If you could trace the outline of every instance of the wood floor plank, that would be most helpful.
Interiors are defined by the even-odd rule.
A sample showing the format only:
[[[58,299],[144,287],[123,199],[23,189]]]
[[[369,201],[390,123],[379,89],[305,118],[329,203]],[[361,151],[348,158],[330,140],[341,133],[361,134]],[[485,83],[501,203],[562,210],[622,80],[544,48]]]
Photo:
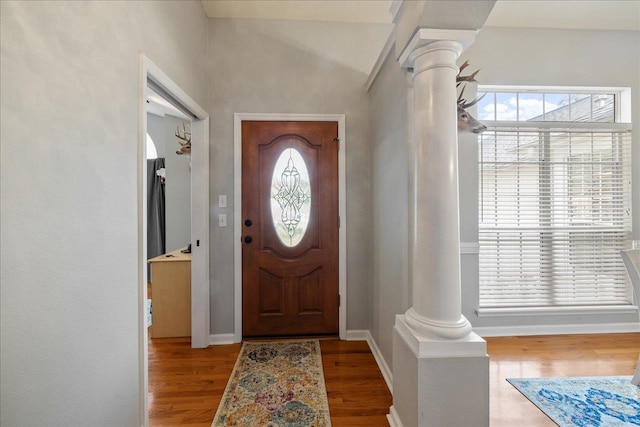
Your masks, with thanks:
[[[514,377],[590,376],[633,375],[640,350],[640,333],[624,334],[557,335],[550,336],[486,338],[488,353],[491,358],[491,404],[491,427],[525,426],[530,427],[551,427],[556,425],[505,380]]]
[[[556,425],[505,380],[510,377],[632,375],[634,371],[640,349],[640,333],[606,334],[487,338],[488,352],[491,358],[490,367],[491,427],[550,427]],[[204,349],[191,349],[189,338],[152,339],[149,344],[149,417],[151,426],[210,426],[241,348],[241,344],[214,346]],[[388,426],[386,416],[392,403],[392,398],[366,342],[341,340],[320,340],[324,374],[332,423],[333,427],[348,426]]]

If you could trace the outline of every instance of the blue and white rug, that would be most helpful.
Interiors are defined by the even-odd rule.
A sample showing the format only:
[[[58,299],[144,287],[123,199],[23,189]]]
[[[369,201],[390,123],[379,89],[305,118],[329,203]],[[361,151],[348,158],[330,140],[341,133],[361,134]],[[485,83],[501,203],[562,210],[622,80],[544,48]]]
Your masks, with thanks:
[[[509,382],[556,423],[560,426],[640,426],[640,388],[630,383],[631,376],[620,376],[618,377],[580,377],[536,378],[507,378]]]

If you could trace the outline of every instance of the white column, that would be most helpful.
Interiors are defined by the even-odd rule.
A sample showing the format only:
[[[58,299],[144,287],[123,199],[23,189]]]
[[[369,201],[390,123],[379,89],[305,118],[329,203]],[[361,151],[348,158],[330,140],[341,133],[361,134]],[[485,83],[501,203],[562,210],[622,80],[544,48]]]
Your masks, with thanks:
[[[412,329],[425,336],[458,339],[467,336],[471,331],[471,326],[461,312],[458,187],[456,77],[458,70],[456,62],[463,48],[459,41],[441,40],[431,42],[414,50],[409,54],[407,63],[413,66],[413,177],[413,216],[412,233],[413,279],[412,288],[414,305],[406,313],[406,321]]]
[[[398,58],[403,67],[412,70],[412,88],[409,97],[413,99],[409,115],[411,192],[410,273],[414,305],[403,315],[396,315],[393,338],[393,405],[388,416],[391,427],[428,426],[489,426],[489,359],[486,353],[486,342],[474,333],[468,320],[462,315],[461,302],[457,138],[457,125],[456,62],[461,52],[475,37],[474,30],[431,30],[419,29]]]

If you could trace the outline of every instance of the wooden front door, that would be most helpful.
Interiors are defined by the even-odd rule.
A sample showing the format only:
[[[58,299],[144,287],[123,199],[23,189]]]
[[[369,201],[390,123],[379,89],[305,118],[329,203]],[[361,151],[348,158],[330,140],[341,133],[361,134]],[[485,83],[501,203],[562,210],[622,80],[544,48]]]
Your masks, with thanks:
[[[298,122],[242,121],[242,190],[243,336],[261,336],[337,334],[339,325],[338,262],[338,122]]]

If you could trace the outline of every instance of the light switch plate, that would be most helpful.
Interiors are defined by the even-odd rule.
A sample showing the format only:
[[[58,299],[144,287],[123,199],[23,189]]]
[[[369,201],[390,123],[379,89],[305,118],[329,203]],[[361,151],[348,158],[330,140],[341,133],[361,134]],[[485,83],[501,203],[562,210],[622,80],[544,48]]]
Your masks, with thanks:
[[[227,196],[225,195],[219,195],[219,207],[223,208],[227,207]]]
[[[227,225],[227,215],[225,214],[219,214],[219,227],[226,227]]]

